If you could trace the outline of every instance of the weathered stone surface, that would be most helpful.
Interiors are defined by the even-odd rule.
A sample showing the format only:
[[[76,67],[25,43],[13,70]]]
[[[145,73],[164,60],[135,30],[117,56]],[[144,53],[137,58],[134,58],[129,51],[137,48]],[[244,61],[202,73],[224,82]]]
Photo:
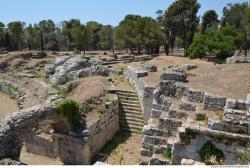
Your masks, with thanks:
[[[149,166],[150,165],[169,165],[170,163],[170,161],[165,159],[154,157],[153,156],[150,160]]]
[[[181,105],[180,103],[179,108],[187,111],[196,111],[196,106],[191,104],[192,103],[185,102],[181,102]]]
[[[154,153],[146,149],[142,148],[141,147],[140,155],[142,156],[146,156],[151,157],[153,154]]]
[[[238,52],[237,52],[231,57],[227,58],[226,62],[228,63],[226,64],[230,64],[243,63],[248,63],[247,56],[242,53]]]
[[[175,97],[178,99],[179,99],[184,96],[187,96],[188,94],[189,88],[180,84],[176,84],[176,93]]]
[[[81,56],[69,58],[68,56],[64,56],[66,57],[61,57],[55,60],[55,62],[46,66],[45,69],[45,76],[50,78],[50,81],[55,85],[60,85],[65,83],[76,79],[80,77],[99,75],[107,76],[109,74],[109,70],[108,67],[100,65],[95,65],[93,61],[89,61],[89,60],[82,57]]]
[[[192,70],[197,68],[197,65],[191,64],[184,64],[183,68],[187,70]]]
[[[9,158],[5,158],[0,160],[0,165],[24,165],[24,163],[14,160],[13,160]]]
[[[226,104],[227,97],[226,99],[226,97],[216,96],[205,94],[204,98],[203,107],[205,110],[209,110],[216,111],[223,110]]]
[[[187,159],[183,158],[181,161],[181,165],[205,165],[205,163],[202,163],[191,159]]]
[[[157,70],[157,66],[152,64],[144,64],[143,67],[143,69],[149,72],[156,72]]]
[[[184,82],[186,81],[187,75],[184,69],[178,68],[173,68],[166,72],[161,75],[160,78],[161,82],[163,80],[172,80]]]
[[[0,128],[0,158],[4,158],[9,157],[13,159],[18,159],[20,154],[21,147],[22,147],[25,136],[26,133],[30,131],[33,128],[41,121],[48,117],[53,117],[57,115],[54,111],[54,110],[53,106],[49,105],[50,106],[37,106],[15,113],[14,113],[9,117],[1,121],[0,122],[1,127]]]
[[[202,103],[203,101],[205,92],[195,90],[191,89],[189,89],[188,96],[188,100],[192,102],[198,102]]]

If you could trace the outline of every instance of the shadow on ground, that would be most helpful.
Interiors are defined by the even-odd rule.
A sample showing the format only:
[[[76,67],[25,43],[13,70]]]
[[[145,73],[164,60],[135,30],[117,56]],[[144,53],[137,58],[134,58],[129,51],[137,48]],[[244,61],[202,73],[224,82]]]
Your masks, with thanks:
[[[98,152],[97,153],[93,159],[92,163],[94,164],[97,161],[105,162],[109,155],[121,144],[122,144],[128,139],[132,136],[131,134],[126,132],[120,131],[119,132],[118,131],[114,137],[113,137],[111,141],[110,141]]]

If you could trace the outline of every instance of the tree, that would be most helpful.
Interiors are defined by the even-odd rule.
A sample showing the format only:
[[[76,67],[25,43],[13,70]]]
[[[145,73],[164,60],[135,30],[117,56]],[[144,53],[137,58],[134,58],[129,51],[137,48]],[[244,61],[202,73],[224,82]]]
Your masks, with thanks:
[[[47,50],[58,50],[58,44],[56,36],[56,28],[55,23],[51,20],[44,20],[40,22],[39,21],[38,27],[39,25],[40,33],[40,37],[41,43],[40,41],[42,47],[40,48],[43,48]]]
[[[12,40],[13,49],[21,50],[20,49],[22,48],[23,42],[23,35],[24,27],[25,23],[24,22],[16,21],[14,22],[10,22],[8,25],[8,30],[10,34],[10,36]]]
[[[242,44],[241,49],[245,50],[245,55],[249,46],[248,47],[248,42],[246,28],[247,23],[245,22],[244,17],[244,16],[247,11],[249,7],[248,3],[246,1],[245,3],[241,3],[229,4],[225,7],[224,7],[223,11],[222,26],[230,25],[233,26],[244,35],[244,39]]]
[[[3,48],[4,46],[4,30],[5,26],[4,23],[0,22],[0,48]]]
[[[87,35],[87,31],[85,26],[83,25],[74,25],[76,26],[72,27],[71,31],[72,39],[73,40],[75,44],[75,48],[79,50],[83,50],[85,55],[85,52],[87,44],[87,39],[88,41]]]
[[[190,46],[188,50],[188,56],[191,58],[200,58],[205,56],[206,55],[213,55],[219,58],[226,58],[234,54],[235,49],[239,49],[240,45],[241,44],[243,39],[243,35],[239,32],[238,33],[237,29],[231,26],[227,26],[220,29],[217,29],[213,27],[211,27],[203,34],[197,34],[194,38],[193,42]]]
[[[88,22],[86,24],[87,33],[89,37],[88,48],[88,49],[92,49],[95,50],[99,49],[98,42],[99,44],[100,38],[98,32],[102,29],[102,25],[96,22],[92,21]]]
[[[100,40],[98,46],[101,48],[99,49],[109,50],[113,48],[113,29],[111,25],[105,25],[107,26],[102,26],[101,30],[98,33]]]
[[[202,18],[202,33],[204,33],[207,29],[208,28],[212,26],[217,24],[218,22],[218,17],[217,13],[213,10],[207,10],[209,11],[205,12]]]
[[[199,18],[197,17],[197,13],[200,7],[200,4],[196,1],[198,0],[177,0],[166,10],[164,23],[165,31],[168,43],[166,44],[170,45],[166,48],[168,49],[169,47],[173,47],[176,36],[179,36],[180,38],[183,42],[183,46],[185,51],[185,55],[186,55],[186,51],[190,44],[191,44],[199,22]]]

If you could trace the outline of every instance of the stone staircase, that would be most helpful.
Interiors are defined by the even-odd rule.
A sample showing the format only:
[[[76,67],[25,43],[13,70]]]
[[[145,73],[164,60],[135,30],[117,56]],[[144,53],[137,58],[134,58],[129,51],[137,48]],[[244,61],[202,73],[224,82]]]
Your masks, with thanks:
[[[120,102],[120,108],[119,117],[121,130],[132,133],[140,134],[142,133],[142,129],[144,125],[144,120],[142,115],[142,111],[141,109],[139,100],[137,95],[136,92],[132,91],[121,90],[117,90],[116,92],[118,96],[118,98]]]

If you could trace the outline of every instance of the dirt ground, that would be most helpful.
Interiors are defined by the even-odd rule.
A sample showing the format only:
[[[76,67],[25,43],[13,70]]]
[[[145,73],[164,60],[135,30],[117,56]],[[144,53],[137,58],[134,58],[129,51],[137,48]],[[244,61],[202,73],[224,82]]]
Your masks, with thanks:
[[[34,154],[26,152],[24,146],[21,151],[20,158],[20,160],[23,164],[24,163],[28,165],[63,165],[63,163],[55,159],[47,157]]]
[[[116,136],[98,153],[97,157],[100,158],[105,158],[101,160],[108,164],[113,165],[137,165],[139,161],[140,157],[140,152],[142,137],[142,135],[131,135],[127,133],[123,132],[119,132],[117,136]],[[107,155],[106,156],[106,157],[103,156]]]
[[[188,76],[186,85],[194,89],[205,91],[212,94],[234,98],[241,99],[246,99],[246,95],[250,92],[250,64],[215,64],[211,62],[204,61],[199,59],[191,60],[188,58],[183,57],[165,56],[162,55],[151,60],[145,63],[153,64],[157,65],[158,71],[154,73],[149,73],[149,76],[143,78],[149,85],[154,86],[158,85],[160,75],[162,74],[167,67],[171,65],[175,65],[182,68],[184,64],[194,64],[198,66],[198,68],[187,72]],[[126,69],[128,65],[139,67],[142,65],[142,62],[133,62],[126,64],[117,64],[113,65],[113,67]]]
[[[10,113],[17,112],[18,110],[18,106],[15,100],[10,98],[9,95],[5,94],[0,92],[0,118],[2,118],[7,117]]]

